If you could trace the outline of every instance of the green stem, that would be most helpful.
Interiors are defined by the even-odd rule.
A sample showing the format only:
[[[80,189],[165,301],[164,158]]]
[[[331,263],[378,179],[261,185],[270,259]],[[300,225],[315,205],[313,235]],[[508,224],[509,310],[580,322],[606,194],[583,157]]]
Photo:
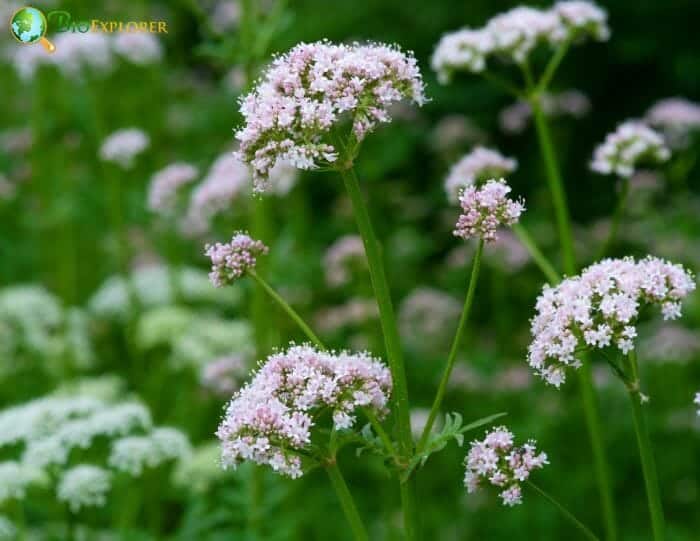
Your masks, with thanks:
[[[363,410],[371,425],[381,440],[387,451],[394,459],[398,458],[396,451],[392,442],[390,438],[376,417],[373,411],[368,408]]]
[[[528,251],[530,255],[552,286],[562,280],[552,265],[536,244],[534,240],[522,224],[517,223],[512,226],[513,231]]]
[[[572,41],[569,39],[560,45],[553,56],[550,59],[537,85],[538,92],[544,92],[549,86],[549,84],[555,73],[568,51]]]
[[[401,457],[407,462],[413,452],[413,442],[410,425],[408,393],[405,368],[394,311],[386,278],[381,252],[354,169],[350,167],[340,171],[347,191],[352,202],[353,209],[358,228],[362,237],[368,262],[371,281],[379,309],[380,319],[389,364],[392,375],[399,444]],[[401,483],[401,495],[406,539],[412,541],[416,535],[413,484]]]
[[[529,480],[525,481],[529,487],[530,487],[551,503],[575,526],[577,527],[586,538],[592,541],[599,541],[599,538],[588,528],[582,523],[569,511],[553,497]]]
[[[616,239],[617,233],[621,219],[624,213],[626,203],[629,191],[629,178],[623,179],[619,198],[614,212],[608,236],[597,255],[595,260],[600,260],[606,255],[613,245]]]
[[[600,418],[597,410],[595,392],[593,386],[590,363],[584,363],[578,373],[581,390],[584,415],[590,439],[606,534],[607,541],[615,541],[617,537],[616,519],[611,487],[609,479],[608,468],[603,442]],[[562,181],[546,119],[539,103],[539,98],[536,94],[531,100],[540,149],[545,165],[547,180],[554,204],[562,254],[564,270],[567,275],[573,275],[576,271],[576,266],[570,220]],[[532,92],[532,78],[526,65],[525,74],[529,89]]]
[[[351,527],[355,540],[360,541],[368,541],[369,538],[352,496],[337,464],[334,462],[326,466],[326,470],[329,476],[339,500],[345,515]]]
[[[660,492],[655,462],[651,446],[647,421],[645,413],[642,409],[641,393],[639,391],[639,382],[636,355],[633,350],[628,356],[633,379],[633,385],[627,385],[632,406],[634,425],[641,461],[646,490],[654,541],[663,541],[665,537],[664,515],[660,497]]]
[[[483,239],[480,239],[473,259],[471,275],[463,308],[456,332],[451,347],[439,386],[425,426],[418,444],[418,448],[419,452],[423,450],[429,436],[444,397],[452,370],[453,369],[473,302],[476,286],[478,279],[484,243]]]
[[[321,349],[326,349],[321,341],[292,307],[263,279],[253,270],[249,269],[247,272],[278,305],[285,311],[300,328],[313,343]]]
[[[568,275],[573,275],[576,269],[570,220],[563,184],[556,160],[548,126],[538,98],[537,96],[532,101],[533,114],[540,148],[545,166],[547,179],[554,205],[562,255],[564,271]]]
[[[508,81],[493,73],[486,70],[481,73],[485,79],[502,90],[510,94],[519,99],[524,99],[525,95],[518,89]]]

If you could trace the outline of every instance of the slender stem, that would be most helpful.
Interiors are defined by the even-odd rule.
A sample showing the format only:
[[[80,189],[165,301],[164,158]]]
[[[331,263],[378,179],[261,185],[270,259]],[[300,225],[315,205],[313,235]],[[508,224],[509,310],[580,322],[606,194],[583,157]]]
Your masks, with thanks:
[[[634,385],[627,385],[632,406],[634,425],[642,466],[652,527],[654,541],[663,541],[665,537],[664,531],[665,529],[663,508],[661,503],[659,486],[655,462],[651,446],[647,421],[645,413],[642,409],[642,402],[638,387],[638,375],[636,355],[634,350],[627,356],[633,377]]]
[[[412,476],[403,482],[399,482],[402,511],[404,526],[404,533],[406,541],[412,541],[420,539],[420,532],[418,526],[418,514],[416,500],[416,477]]]
[[[509,82],[501,77],[485,69],[482,74],[486,80],[508,93],[520,99],[524,99],[525,95],[517,88]]]
[[[542,272],[552,285],[558,283],[561,279],[560,277],[550,262],[541,251],[529,233],[522,224],[517,223],[512,226],[513,231],[528,251],[535,262]]]
[[[249,268],[248,274],[256,280],[256,281],[263,289],[294,321],[312,342],[321,349],[325,349],[325,347],[321,341],[292,307],[263,279],[253,270]]]
[[[545,491],[528,479],[525,483],[530,487],[551,503],[575,526],[579,529],[586,538],[592,541],[599,541],[599,538],[588,528],[582,523],[569,511],[560,503]]]
[[[336,462],[327,465],[326,469],[337,495],[345,515],[351,527],[354,537],[358,541],[368,541],[369,539],[364,525],[356,507],[354,500],[350,492],[339,468]]]
[[[562,43],[558,48],[555,53],[550,59],[537,85],[538,92],[544,92],[548,87],[555,73],[568,51],[572,41],[569,39]]]
[[[354,169],[350,168],[341,172],[347,190],[352,202],[355,218],[363,240],[368,261],[371,280],[379,309],[381,325],[384,336],[385,345],[392,374],[397,413],[399,434],[402,452],[406,457],[411,453],[412,441],[410,428],[408,394],[403,356],[400,345],[397,327],[379,243],[375,235]]]
[[[379,243],[375,235],[354,169],[351,167],[340,171],[352,204],[355,217],[364,245],[369,267],[371,281],[379,309],[382,330],[393,382],[400,452],[402,458],[408,459],[413,451],[413,442],[410,425],[408,392],[405,369],[393,307],[387,282]],[[416,538],[414,486],[408,483],[400,483],[406,540],[412,541]]]
[[[537,96],[532,102],[533,114],[540,148],[545,166],[548,184],[553,199],[565,273],[571,275],[575,273],[575,261],[569,213],[562,181],[555,155],[548,126]]]
[[[629,191],[629,178],[622,179],[621,189],[617,204],[612,219],[610,229],[608,236],[597,255],[596,260],[602,259],[606,255],[613,245],[616,239],[617,233],[621,219],[624,213],[626,203]]]
[[[444,397],[452,370],[457,356],[473,301],[479,274],[484,242],[483,239],[480,239],[473,260],[471,274],[463,308],[457,328],[448,356],[444,371],[425,426],[418,444],[418,450],[422,451],[427,441]]]
[[[597,408],[590,364],[585,362],[578,373],[582,397],[584,415],[589,434],[593,455],[596,479],[599,491],[607,541],[615,541],[617,537],[616,517],[608,471],[608,465],[602,438],[602,431],[600,418]],[[538,95],[531,100],[540,149],[545,165],[547,180],[554,204],[562,254],[564,270],[567,275],[573,275],[576,271],[573,240],[565,194],[546,119],[540,105]],[[524,71],[529,89],[532,92],[532,79],[529,69],[526,65]]]

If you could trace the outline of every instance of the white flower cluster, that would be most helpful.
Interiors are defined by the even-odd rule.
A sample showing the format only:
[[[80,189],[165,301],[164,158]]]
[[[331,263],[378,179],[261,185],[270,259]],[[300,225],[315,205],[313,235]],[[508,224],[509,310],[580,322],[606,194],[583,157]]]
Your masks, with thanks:
[[[461,305],[459,301],[447,293],[436,289],[425,287],[418,287],[409,293],[403,300],[398,311],[398,322],[401,336],[405,343],[411,347],[420,351],[424,351],[429,348],[439,348],[447,343],[454,330],[461,311]]]
[[[103,142],[99,151],[99,156],[102,161],[115,163],[124,169],[130,169],[133,167],[135,158],[150,146],[150,139],[148,135],[138,128],[126,128],[117,131],[108,136]]]
[[[57,499],[67,502],[72,512],[76,513],[83,507],[103,507],[106,501],[106,496],[111,487],[111,475],[109,471],[93,465],[82,464],[65,471],[57,487]]]
[[[167,427],[155,428],[151,433],[143,436],[130,436],[114,441],[108,461],[109,465],[119,471],[126,472],[133,476],[140,476],[145,468],[154,468],[166,462],[186,458],[192,451],[187,437],[179,430]]]
[[[603,9],[591,2],[580,0],[570,0],[557,3],[547,11],[523,6],[517,7],[494,17],[483,27],[478,29],[463,29],[443,36],[437,46],[431,61],[432,68],[437,72],[440,82],[448,83],[453,73],[459,71],[480,72],[485,69],[487,60],[491,55],[521,64],[526,60],[531,52],[538,44],[543,43],[554,46],[568,40],[579,41],[588,37],[602,41],[608,39],[610,33],[607,24],[607,15]]]
[[[33,466],[14,461],[0,462],[0,505],[9,500],[21,500],[25,498],[27,489],[31,486],[42,485],[47,481],[46,476],[42,470]]]
[[[268,173],[278,160],[287,160],[298,169],[310,169],[333,164],[338,158],[339,149],[330,136],[331,130],[347,117],[351,121],[353,138],[357,143],[380,122],[390,121],[388,106],[406,99],[421,104],[425,101],[423,82],[414,57],[393,46],[372,43],[366,44],[336,45],[326,41],[308,44],[303,42],[274,60],[255,89],[241,101],[241,111],[246,123],[235,134],[240,143],[240,156],[253,167],[254,186],[257,191],[265,191]]]
[[[671,148],[684,148],[689,142],[689,133],[700,131],[700,104],[680,97],[661,99],[646,112],[645,119],[649,125],[662,131],[668,143]]]
[[[132,33],[116,33],[114,36],[100,32],[77,33],[73,32],[64,32],[56,35],[53,41],[56,48],[55,53],[48,55],[41,47],[20,47],[13,50],[12,64],[21,78],[28,81],[33,79],[39,66],[54,66],[60,73],[72,79],[79,78],[86,72],[94,74],[108,74],[113,70],[115,63],[115,54],[134,64],[142,65],[151,64],[160,60],[163,54],[162,46],[158,38],[153,34],[140,32]]]
[[[546,453],[542,452],[538,453],[536,449],[536,442],[531,440],[519,447],[514,445],[514,435],[504,426],[491,429],[482,440],[473,441],[465,461],[466,468],[464,482],[468,492],[472,493],[479,489],[485,482],[501,489],[500,496],[505,506],[514,506],[522,503],[522,492],[520,484],[528,479],[533,470],[542,468],[549,462]]]
[[[222,442],[222,458],[224,466],[235,467],[244,460],[268,465],[274,470],[295,479],[303,474],[301,454],[310,451],[311,433],[322,410],[330,411],[334,428],[340,430],[351,428],[355,421],[355,409],[369,408],[382,417],[385,413],[392,386],[391,376],[387,367],[366,353],[359,353],[319,351],[308,345],[301,345],[270,355],[249,383],[236,394],[228,406],[225,417],[216,434]]]
[[[675,319],[681,316],[681,300],[695,289],[694,277],[681,266],[650,256],[636,262],[633,258],[607,259],[588,267],[578,276],[567,278],[555,287],[546,285],[536,302],[536,314],[531,323],[532,342],[528,351],[528,363],[546,382],[558,387],[565,381],[565,369],[570,366],[576,368],[582,364],[576,355],[585,349],[615,347],[624,355],[634,349],[634,340],[637,335],[636,323],[641,309],[645,304],[660,305],[664,319]]]
[[[5,516],[0,514],[0,541],[14,541],[17,537],[18,532],[17,528],[12,521]]]
[[[517,166],[517,160],[505,157],[493,149],[477,146],[452,166],[445,181],[445,189],[450,203],[458,203],[460,195],[464,188],[489,179],[503,177],[515,170]]]
[[[324,270],[326,281],[330,286],[337,287],[345,285],[351,281],[353,269],[358,269],[366,266],[366,256],[363,242],[360,236],[356,235],[344,235],[337,239],[327,250],[323,258]]]
[[[695,404],[700,407],[700,392],[698,392],[695,394],[694,403]],[[699,417],[700,415],[700,409],[698,409],[697,413]]]
[[[148,196],[148,208],[153,212],[163,215],[167,215],[172,213],[174,209],[179,190],[184,186],[194,180],[198,174],[198,169],[191,164],[178,162],[170,165],[155,173],[151,179]]]
[[[628,121],[618,126],[615,131],[607,135],[603,143],[596,148],[590,167],[593,171],[603,174],[615,174],[622,177],[628,178],[635,172],[638,165],[643,162],[654,163],[660,163],[669,159],[670,153],[661,135],[641,122],[633,121]]]

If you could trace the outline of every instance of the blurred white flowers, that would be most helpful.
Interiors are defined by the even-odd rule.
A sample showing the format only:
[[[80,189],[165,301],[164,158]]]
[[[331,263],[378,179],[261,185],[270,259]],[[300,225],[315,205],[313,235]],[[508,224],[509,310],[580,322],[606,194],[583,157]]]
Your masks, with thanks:
[[[150,139],[148,135],[138,128],[126,128],[117,131],[108,136],[102,143],[99,152],[99,156],[102,161],[114,163],[127,170],[133,167],[135,158],[149,147],[150,143]]]
[[[153,212],[162,215],[169,215],[175,210],[175,206],[179,190],[184,186],[195,180],[199,173],[197,168],[189,163],[178,162],[169,165],[154,174],[151,179],[148,196],[148,207]]]
[[[477,146],[452,166],[445,181],[445,188],[450,203],[457,203],[464,188],[471,186],[488,179],[505,177],[508,173],[512,173],[517,168],[517,160],[503,156],[497,151],[493,149]]]
[[[110,472],[95,466],[84,464],[67,470],[63,475],[59,483],[57,491],[58,499],[67,502],[74,513],[85,507],[102,507],[106,502],[106,496],[111,487]]]
[[[161,60],[163,53],[162,46],[159,40],[154,34],[145,32],[120,32],[115,34],[112,44],[114,51],[119,55],[123,57],[133,64],[142,65],[146,65],[155,63]]]

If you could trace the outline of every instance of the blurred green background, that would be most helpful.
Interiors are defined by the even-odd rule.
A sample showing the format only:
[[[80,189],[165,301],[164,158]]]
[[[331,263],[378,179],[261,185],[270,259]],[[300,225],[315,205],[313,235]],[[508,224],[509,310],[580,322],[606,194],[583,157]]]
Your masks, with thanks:
[[[394,42],[416,53],[431,101],[420,110],[405,107],[368,139],[356,166],[387,258],[389,279],[405,335],[411,400],[416,409],[429,408],[466,286],[470,248],[450,234],[457,212],[447,204],[442,185],[450,165],[476,144],[491,146],[520,162],[510,181],[529,207],[522,221],[560,269],[551,202],[532,125],[517,134],[504,132],[498,120],[512,99],[479,77],[462,75],[441,87],[430,69],[430,56],[441,35],[465,25],[478,26],[517,3],[501,1],[383,1],[255,3],[264,24],[248,30],[241,6],[222,8],[213,2],[123,0],[94,3],[44,2],[36,8],[66,10],[85,19],[166,20],[170,31],[160,36],[162,59],[142,65],[114,58],[107,73],[83,68],[75,75],[41,64],[29,80],[17,72],[19,44],[5,31],[2,40],[2,105],[0,125],[0,407],[8,408],[63,389],[72,381],[116,375],[120,394],[146,403],[156,424],[183,429],[197,452],[199,471],[190,456],[187,481],[177,480],[183,464],[166,464],[124,486],[145,503],[124,523],[124,498],[109,498],[105,507],[67,514],[48,488],[33,488],[30,498],[0,502],[0,511],[17,523],[20,511],[31,539],[125,539],[351,539],[326,478],[316,471],[295,482],[245,467],[232,474],[218,471],[213,435],[227,397],[203,389],[200,372],[212,359],[233,353],[256,357],[250,319],[252,284],[243,283],[223,292],[207,285],[204,242],[227,239],[234,230],[254,228],[255,206],[264,206],[269,220],[265,236],[272,249],[265,268],[270,280],[335,348],[365,346],[382,355],[377,319],[331,325],[327,310],[370,295],[368,277],[360,271],[340,289],[329,286],[324,275],[324,252],[342,235],[355,233],[354,221],[337,174],[302,174],[289,195],[259,201],[245,193],[236,195],[203,236],[181,236],[177,220],[163,220],[146,208],[151,175],[172,162],[189,161],[205,174],[215,159],[233,148],[233,131],[240,121],[236,99],[268,57],[305,40]],[[616,182],[587,169],[594,147],[622,120],[641,117],[658,99],[675,96],[700,99],[700,49],[692,24],[700,19],[700,3],[691,0],[653,1],[606,1],[612,35],[610,42],[574,47],[556,76],[552,91],[577,89],[587,97],[591,109],[580,118],[552,117],[552,129],[575,224],[579,265],[591,262],[603,238],[616,201]],[[528,322],[544,279],[516,241],[488,253],[468,333],[444,408],[472,419],[507,410],[506,422],[521,438],[534,437],[549,455],[551,465],[536,474],[538,482],[598,532],[601,528],[589,443],[574,380],[558,391],[529,376],[524,356],[529,342]],[[668,540],[697,540],[700,529],[700,424],[690,401],[700,386],[700,303],[694,295],[680,323],[662,324],[656,315],[643,323],[639,349],[668,528]],[[462,484],[464,449],[451,444],[417,473],[422,526],[432,539],[557,539],[577,535],[546,502],[527,492],[522,507],[503,508],[492,491],[467,496]],[[697,270],[700,263],[700,144],[692,137],[671,162],[634,188],[614,255],[659,255]],[[650,539],[643,483],[624,387],[596,360],[596,379],[622,540]],[[383,465],[373,457],[360,460],[347,448],[340,460],[373,539],[401,539],[398,494]],[[133,125],[150,136],[150,146],[127,171],[97,158],[106,135]],[[276,307],[264,305],[270,347],[303,338]],[[421,313],[406,303],[418,288],[431,288],[428,306]],[[0,12],[8,20],[15,6],[4,4]],[[0,447],[0,461],[18,451]]]

